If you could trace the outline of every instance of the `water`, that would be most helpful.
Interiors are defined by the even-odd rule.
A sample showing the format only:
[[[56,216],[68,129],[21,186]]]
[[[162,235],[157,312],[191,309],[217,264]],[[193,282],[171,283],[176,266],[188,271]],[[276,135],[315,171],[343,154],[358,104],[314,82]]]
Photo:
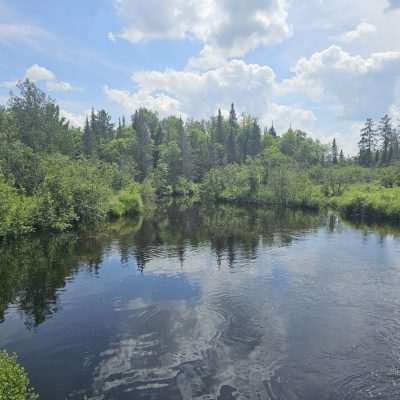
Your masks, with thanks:
[[[304,399],[308,400],[341,399],[399,399],[400,393],[400,243],[394,230],[350,226],[333,215],[221,207],[211,209],[173,207],[143,219],[118,221],[95,233],[33,237],[0,247],[0,348],[17,352],[42,400],[75,399]]]

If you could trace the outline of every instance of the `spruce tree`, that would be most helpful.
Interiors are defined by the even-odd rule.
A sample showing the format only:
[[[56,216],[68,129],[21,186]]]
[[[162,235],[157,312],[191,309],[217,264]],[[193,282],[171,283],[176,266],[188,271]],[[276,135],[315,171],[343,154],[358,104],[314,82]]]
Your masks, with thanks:
[[[343,150],[341,149],[339,156],[339,161],[342,165],[343,164],[345,160]]]
[[[376,143],[376,133],[374,125],[374,121],[369,117],[366,121],[365,126],[361,130],[359,145],[359,163],[362,165],[369,166],[373,161],[373,154],[375,149]]]
[[[275,138],[276,136],[277,138],[277,133],[274,127],[274,124],[273,121],[271,127],[268,132],[271,136]]]
[[[391,118],[386,114],[385,114],[380,121],[379,130],[379,134],[381,142],[382,162],[386,163],[390,162],[390,147],[392,140],[392,131]]]
[[[181,152],[180,167],[180,174],[188,179],[192,179],[192,172],[193,168],[192,163],[192,151],[190,143],[188,140],[187,136],[182,119],[179,120],[177,139],[177,143],[179,147]]]
[[[89,122],[89,121],[88,117],[86,117],[82,140],[83,138],[83,150],[86,156],[91,157],[95,155],[96,146],[96,142],[93,129],[92,128]],[[93,115],[90,117],[93,118]]]
[[[224,119],[222,115],[221,109],[219,109],[216,123],[216,134],[215,136],[216,142],[221,144],[224,145],[226,140],[225,135]]]
[[[248,154],[253,157],[260,153],[261,151],[261,130],[259,125],[258,124],[257,120],[254,119],[252,124],[248,143],[247,147],[248,151]]]
[[[236,113],[234,108],[234,104],[232,102],[229,118],[229,129],[228,136],[226,141],[226,145],[227,159],[228,163],[233,163],[237,161],[237,139],[238,125]]]
[[[136,161],[139,172],[139,180],[143,181],[150,171],[152,167],[153,163],[153,147],[150,132],[147,126],[145,119],[145,109],[141,109],[136,111],[132,121],[133,123],[133,127],[136,131],[137,145],[137,150],[135,156]]]
[[[332,162],[333,164],[337,164],[338,162],[338,150],[336,142],[336,140],[334,137],[332,144]]]

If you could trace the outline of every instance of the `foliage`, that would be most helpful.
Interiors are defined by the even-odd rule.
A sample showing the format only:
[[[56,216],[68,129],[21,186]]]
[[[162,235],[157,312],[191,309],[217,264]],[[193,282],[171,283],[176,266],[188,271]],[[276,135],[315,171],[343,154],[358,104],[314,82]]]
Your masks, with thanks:
[[[377,185],[368,185],[366,186],[356,186],[351,188],[342,196],[332,199],[330,204],[336,207],[349,217],[383,220],[387,220],[399,222],[400,220],[400,188],[388,189],[390,188],[383,188]]]
[[[143,202],[140,194],[136,185],[132,185],[117,193],[112,197],[110,205],[110,214],[115,217],[123,217],[121,216],[140,214],[143,210]]]
[[[361,132],[359,157],[355,160],[346,159],[335,138],[330,146],[326,146],[308,136],[304,131],[291,129],[279,135],[274,126],[262,130],[256,118],[245,114],[238,117],[234,105],[207,121],[184,120],[173,116],[161,119],[152,111],[140,107],[132,116],[128,124],[124,116],[115,125],[106,110],[91,111],[82,129],[72,128],[61,115],[57,103],[29,81],[19,82],[20,95],[12,94],[7,107],[0,107],[0,223],[0,237],[15,236],[37,230],[64,231],[81,225],[94,224],[104,221],[108,215],[123,215],[141,212],[156,200],[170,196],[197,197],[200,192],[202,198],[211,201],[243,202],[291,207],[320,207],[343,195],[356,184],[374,183],[390,189],[399,186],[400,176],[395,161],[400,158],[398,133],[388,116],[384,116],[376,129],[373,121],[369,119]]]
[[[0,175],[0,237],[5,236],[17,236],[28,233],[33,231],[36,223],[38,208],[36,199],[24,196],[18,193],[16,189],[7,184]]]
[[[61,231],[68,229],[78,223],[85,224],[92,224],[104,220],[108,211],[108,199],[111,194],[111,183],[107,174],[102,174],[101,165],[97,165],[84,160],[78,160],[72,161],[65,156],[53,155],[43,159],[44,167],[47,172],[44,180],[38,187],[35,193],[39,200],[39,224],[46,229]]]
[[[0,400],[34,400],[39,398],[30,387],[29,379],[23,367],[18,364],[16,356],[7,354],[5,351],[0,351]]]

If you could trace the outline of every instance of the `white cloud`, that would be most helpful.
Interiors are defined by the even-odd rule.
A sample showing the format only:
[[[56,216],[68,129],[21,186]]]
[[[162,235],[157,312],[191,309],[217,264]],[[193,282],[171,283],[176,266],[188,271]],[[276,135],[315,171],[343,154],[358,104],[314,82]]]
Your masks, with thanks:
[[[107,36],[110,41],[115,42],[116,40],[116,38],[114,34],[112,33],[114,32],[108,32]]]
[[[78,128],[83,128],[85,123],[86,115],[88,115],[90,111],[85,112],[87,113],[82,114],[78,114],[66,111],[67,110],[61,109],[60,112],[61,116],[65,118],[68,122],[69,121],[72,126]]]
[[[270,67],[256,64],[248,64],[241,60],[231,60],[213,69],[206,71],[200,71],[186,70],[182,71],[168,70],[163,72],[157,71],[146,71],[133,74],[132,79],[138,90],[134,93],[105,87],[105,93],[108,98],[120,105],[129,112],[133,112],[140,107],[146,107],[158,112],[163,117],[171,114],[192,117],[200,119],[215,115],[217,108],[227,112],[233,102],[238,113],[244,112],[249,113],[259,118],[263,124],[270,125],[273,120],[280,131],[287,130],[291,122],[294,127],[308,129],[316,118],[313,112],[302,107],[278,104],[273,99],[276,88],[275,74]]]
[[[49,91],[61,91],[66,92],[77,91],[81,90],[80,88],[76,87],[71,84],[67,82],[54,80],[51,80],[46,82],[46,86]]]
[[[370,23],[363,22],[358,25],[352,30],[344,33],[338,37],[338,40],[347,43],[367,37],[372,34],[376,33],[377,29],[375,25],[370,24]]]
[[[152,94],[151,92],[144,90],[140,90],[132,94],[125,90],[113,89],[106,86],[104,88],[104,92],[108,98],[121,106],[127,111],[131,113],[140,108],[143,107],[150,109],[159,113],[161,117],[165,117],[169,115],[173,115],[182,114],[181,106],[178,100],[163,94]]]
[[[273,121],[275,127],[278,132],[286,132],[289,127],[291,126],[297,129],[302,129],[306,131],[312,127],[312,123],[317,119],[314,113],[311,111],[300,107],[284,105],[280,105],[275,103],[271,103],[267,114],[263,116],[263,121],[266,126],[270,126]]]
[[[271,68],[254,64],[247,64],[243,61],[233,60],[217,68],[204,72],[168,70],[164,72],[156,71],[146,71],[136,73],[131,77],[138,89],[135,93],[131,94],[125,91],[116,91],[112,89],[106,88],[106,95],[126,108],[131,111],[137,108],[141,102],[153,109],[158,109],[162,115],[171,110],[175,113],[181,113],[196,118],[207,117],[214,114],[217,108],[228,109],[231,103],[235,102],[237,109],[254,113],[256,115],[263,115],[266,110],[274,88],[275,76]]]
[[[55,76],[54,73],[44,67],[37,65],[39,64],[34,64],[26,70],[25,77],[26,78],[34,82],[39,81],[50,81],[55,80]]]
[[[193,37],[201,41],[208,50],[227,57],[233,57],[242,56],[250,50],[262,45],[277,43],[288,37],[291,31],[287,21],[288,14],[286,0],[250,0],[245,2],[240,0],[149,0],[145,1],[137,0],[114,0],[115,8],[124,25],[121,33],[108,35],[111,41],[117,37],[122,38],[134,43],[142,41],[158,39],[181,39]]]
[[[284,81],[280,87],[281,92],[301,92],[320,101],[324,99],[332,104],[337,102],[342,109],[342,116],[349,119],[363,119],[369,116],[385,113],[394,100],[396,85],[400,78],[399,68],[400,64],[400,52],[390,52],[374,53],[365,58],[358,55],[351,55],[337,46],[332,46],[327,49],[313,54],[310,58],[301,58],[293,69],[294,77]]]
[[[64,92],[77,91],[81,90],[80,88],[76,87],[71,84],[67,82],[57,80],[56,76],[53,72],[48,69],[37,64],[34,64],[26,70],[25,74],[23,79],[28,79],[34,82],[45,82],[47,90],[52,91]],[[0,87],[7,88],[11,88],[15,87],[18,81],[6,81],[0,83]]]

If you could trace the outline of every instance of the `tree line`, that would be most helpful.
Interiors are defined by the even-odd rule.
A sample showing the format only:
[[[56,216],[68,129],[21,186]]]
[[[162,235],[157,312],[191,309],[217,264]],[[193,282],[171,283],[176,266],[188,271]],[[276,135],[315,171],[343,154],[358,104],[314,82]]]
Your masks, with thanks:
[[[167,196],[189,195],[212,201],[243,201],[286,206],[316,207],[324,204],[326,197],[341,195],[346,185],[369,182],[378,175],[370,168],[362,173],[357,168],[357,163],[364,167],[384,167],[398,160],[399,154],[397,134],[386,115],[376,129],[370,119],[361,132],[359,157],[346,159],[335,138],[331,144],[325,145],[309,137],[305,131],[290,128],[285,132],[277,132],[274,126],[262,128],[258,120],[247,113],[238,116],[233,103],[226,117],[220,109],[209,119],[200,121],[172,116],[161,118],[155,113],[142,107],[128,118],[122,116],[115,124],[107,110],[92,110],[81,129],[74,127],[63,117],[58,105],[32,82],[26,80],[18,84],[19,94],[11,94],[7,105],[0,107],[0,237],[30,232],[38,229],[63,231],[82,224],[98,223],[108,217],[140,212],[157,199]],[[392,170],[385,178],[385,185],[398,185],[400,175]]]

